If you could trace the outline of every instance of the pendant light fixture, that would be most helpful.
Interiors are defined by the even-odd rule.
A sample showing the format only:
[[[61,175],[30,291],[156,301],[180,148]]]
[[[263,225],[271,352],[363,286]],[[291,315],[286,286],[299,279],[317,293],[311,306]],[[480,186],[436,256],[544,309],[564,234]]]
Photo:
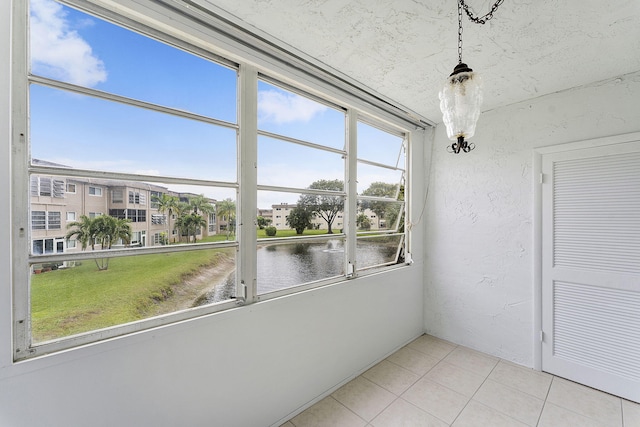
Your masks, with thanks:
[[[497,0],[493,5],[490,12],[481,18],[475,17],[463,0],[457,0],[458,6],[458,62],[439,94],[441,110],[443,114],[443,121],[446,127],[448,138],[455,141],[448,149],[453,153],[468,152],[474,149],[476,144],[470,143],[466,140],[474,135],[477,121],[479,117],[483,97],[482,88],[482,80],[472,69],[462,62],[462,13],[463,9],[471,21],[480,24],[484,24],[493,17],[494,13],[504,0]]]

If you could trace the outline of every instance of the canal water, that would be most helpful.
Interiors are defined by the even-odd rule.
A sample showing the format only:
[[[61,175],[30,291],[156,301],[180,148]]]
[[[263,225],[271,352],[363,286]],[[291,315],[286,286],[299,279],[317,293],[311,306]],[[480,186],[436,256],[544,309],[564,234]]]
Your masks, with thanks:
[[[258,248],[257,257],[257,280],[258,294],[263,294],[315,281],[343,275],[344,271],[344,244],[342,240],[336,239],[318,243],[294,243],[267,245]],[[373,242],[359,241],[357,248],[357,262],[359,266],[373,266],[394,260],[397,249],[397,244],[381,244]],[[220,284],[207,294],[206,298],[201,299],[201,304],[207,304],[227,300],[235,296],[235,271]]]

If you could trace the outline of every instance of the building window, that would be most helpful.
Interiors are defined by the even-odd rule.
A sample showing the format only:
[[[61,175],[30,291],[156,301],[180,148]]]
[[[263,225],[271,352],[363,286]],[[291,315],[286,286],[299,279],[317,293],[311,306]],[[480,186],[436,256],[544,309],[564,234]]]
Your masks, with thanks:
[[[162,214],[152,214],[151,216],[153,225],[165,225],[167,224],[167,220],[166,215]]]
[[[28,112],[14,117],[17,129],[27,129],[26,145],[11,159],[16,172],[15,194],[31,194],[30,206],[13,205],[14,218],[31,218],[31,256],[24,256],[25,245],[14,244],[17,287],[14,304],[28,318],[17,326],[14,343],[16,359],[24,359],[132,332],[196,315],[190,306],[174,308],[180,314],[137,311],[127,318],[106,315],[86,321],[82,309],[99,311],[107,307],[70,307],[64,303],[76,275],[95,273],[87,257],[93,243],[101,260],[112,260],[109,274],[96,273],[93,278],[137,293],[141,268],[149,275],[149,296],[158,295],[198,269],[221,262],[232,278],[218,300],[207,300],[196,314],[216,312],[344,280],[402,263],[406,242],[404,226],[405,149],[415,125],[364,102],[360,108],[345,100],[359,99],[331,87],[331,96],[322,97],[323,75],[301,82],[311,90],[293,85],[293,73],[282,84],[269,69],[259,69],[250,51],[233,52],[234,62],[213,49],[216,36],[202,44],[196,31],[180,40],[178,32],[163,36],[161,26],[152,31],[136,21],[139,17],[103,1],[100,7],[83,0],[66,0],[49,8],[34,8],[30,14],[16,14],[17,24],[31,14],[31,31],[39,31],[40,14],[51,14],[86,44],[95,71],[81,80],[76,72],[59,73],[46,57],[29,57],[29,74],[20,55],[39,55],[35,49],[15,48],[18,88],[24,88],[27,96],[15,96],[16,110]],[[46,300],[53,317],[32,316],[31,298],[43,289],[33,286],[31,275],[34,265],[61,260],[57,250],[64,251],[64,235],[74,232],[69,248],[80,246],[87,251],[76,250],[65,253],[65,281],[51,284]],[[71,178],[87,186],[87,196],[54,202],[74,226],[62,232],[60,212],[48,212],[39,196],[64,197],[65,181]],[[291,230],[260,241],[257,251],[247,254],[244,249],[255,246],[255,225],[257,209],[278,211],[276,226]],[[364,233],[349,225],[361,210],[383,216],[389,227]],[[261,268],[245,282],[251,287],[246,300],[236,298],[236,289],[244,289],[239,279],[253,272],[249,266],[235,272],[237,253],[248,256],[241,265],[271,265],[273,273]],[[305,264],[308,275],[294,275],[291,268],[279,268],[276,260],[303,260],[311,253],[319,257]],[[160,2],[144,2],[158,18],[170,24],[174,11]],[[365,193],[380,177],[395,190],[381,195]],[[50,226],[60,229],[59,239],[39,239],[38,233]],[[97,234],[90,222],[107,211],[106,227]],[[237,165],[257,164],[257,183]],[[100,153],[100,168],[89,169],[86,155]],[[147,231],[150,225],[166,226],[169,245],[163,245],[163,232]],[[51,153],[41,160],[49,163],[23,162],[32,153]],[[44,164],[49,178],[32,173],[34,166]],[[65,152],[65,165],[55,165],[55,152]],[[255,120],[250,115],[257,105],[258,126],[240,127]],[[108,49],[103,40],[118,40],[117,52]],[[64,327],[42,333],[43,326],[64,323]],[[146,206],[148,197],[153,212],[148,225]],[[109,287],[93,286],[92,292],[102,293]],[[187,19],[190,11],[186,6],[178,18]],[[130,249],[109,249],[129,242]],[[67,209],[80,213],[73,222]],[[295,72],[283,65],[278,74]],[[382,133],[370,138],[369,127]],[[111,200],[98,199],[110,190]],[[116,24],[98,18],[107,14]],[[55,280],[58,276],[50,273],[44,280]],[[175,79],[175,75],[189,75],[189,79]],[[160,41],[141,35],[153,33]],[[375,150],[385,153],[381,160]],[[384,146],[390,140],[394,149]],[[383,120],[374,119],[381,112]]]
[[[211,233],[215,233],[216,231],[216,216],[215,212],[211,212],[210,214],[209,212],[208,225],[208,232]]]
[[[32,230],[59,230],[61,227],[61,213],[58,211],[32,211],[31,218]]]
[[[48,212],[47,223],[47,228],[51,230],[56,230],[61,228],[61,213],[59,212]]]
[[[151,200],[150,203],[150,207],[153,209],[158,209],[159,207],[159,201],[162,197],[162,193],[158,191],[150,191],[150,196]]]
[[[47,177],[43,177],[32,174],[30,182],[30,190],[31,196],[45,196],[59,198],[63,198],[65,191],[65,182],[64,180]]]
[[[46,228],[46,212],[44,211],[32,211],[31,216],[32,229],[35,230],[45,230]]]
[[[113,189],[112,191],[111,189],[112,199],[112,203],[122,203],[124,202],[123,189]]]
[[[70,222],[75,221],[76,221],[76,212],[75,212],[70,211],[66,213],[66,221]]]
[[[70,193],[75,194],[76,192],[76,184],[71,183],[67,183],[66,190],[67,193]]]
[[[64,253],[64,239],[60,238],[46,238],[44,239],[36,239],[32,240],[32,254],[35,255],[49,254]]]
[[[89,186],[88,193],[89,191],[89,195],[96,196],[102,196],[102,188],[99,187]]]
[[[77,241],[75,239],[71,239],[67,241],[67,248],[70,249],[75,249],[77,245]]]

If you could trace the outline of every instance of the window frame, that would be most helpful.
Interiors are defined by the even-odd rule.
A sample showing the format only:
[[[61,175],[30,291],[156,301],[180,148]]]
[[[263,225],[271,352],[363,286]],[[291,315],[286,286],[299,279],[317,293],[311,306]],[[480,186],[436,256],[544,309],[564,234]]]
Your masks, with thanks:
[[[142,0],[136,7],[164,12],[157,15],[137,13],[126,1],[64,0],[62,3],[111,22],[238,70],[238,106],[237,125],[210,119],[215,124],[233,127],[238,133],[238,178],[236,183],[173,178],[110,172],[109,179],[179,184],[187,181],[194,184],[236,189],[237,219],[236,242],[198,244],[198,249],[236,247],[237,300],[200,307],[103,329],[32,345],[29,326],[28,268],[22,268],[36,262],[26,248],[32,241],[14,230],[13,235],[12,258],[19,271],[14,276],[14,360],[22,360],[184,320],[330,284],[334,284],[361,276],[355,269],[356,228],[354,224],[357,213],[357,190],[355,180],[349,180],[357,166],[357,121],[365,117],[404,134],[407,139],[407,170],[411,159],[410,141],[414,132],[424,130],[428,123],[355,86],[339,81],[326,71],[308,64],[300,65],[297,58],[279,49],[276,55],[268,55],[270,47],[243,32],[244,37],[232,36],[237,29],[218,25],[223,19],[205,10]],[[330,104],[338,105],[346,110],[346,148],[345,183],[344,236],[347,255],[345,276],[289,288],[258,297],[255,286],[256,268],[255,263],[257,243],[254,226],[257,209],[256,191],[292,191],[288,188],[258,186],[256,168],[249,166],[257,164],[257,139],[260,134],[257,127],[257,81],[265,76]],[[58,84],[48,79],[29,76],[27,51],[29,24],[28,1],[15,2],[14,51],[14,120],[12,164],[16,173],[12,203],[15,230],[28,229],[30,198],[28,176],[39,174],[63,178],[104,178],[104,173],[97,171],[64,169],[53,166],[31,164],[27,144],[29,128],[27,112],[29,85],[33,83],[48,85],[68,90],[70,85]],[[135,250],[136,255],[170,252],[176,249],[165,246],[149,246]],[[37,261],[66,261],[70,254],[39,256]],[[162,19],[186,24],[179,29],[175,25],[162,34]],[[127,249],[112,249],[105,257],[127,256],[131,254]],[[90,253],[73,253],[73,260],[93,259]],[[410,222],[410,199],[405,196],[406,223]],[[410,253],[411,232],[406,226],[406,252]],[[95,96],[102,96],[94,89],[81,89],[77,92]],[[92,185],[100,190],[99,194],[87,194],[96,197],[105,197],[105,189]],[[412,264],[408,261],[392,268],[404,268]],[[190,245],[182,250],[195,250]]]
[[[103,188],[98,186],[90,185],[88,187],[88,194],[89,196],[98,197],[102,197],[103,195]]]

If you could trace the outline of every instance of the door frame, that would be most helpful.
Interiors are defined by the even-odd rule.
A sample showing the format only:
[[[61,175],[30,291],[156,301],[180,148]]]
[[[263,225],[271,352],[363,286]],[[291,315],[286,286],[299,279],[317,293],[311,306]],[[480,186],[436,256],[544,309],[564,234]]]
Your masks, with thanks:
[[[533,329],[532,327],[534,369],[542,371],[543,334],[542,323],[543,305],[542,298],[543,288],[542,271],[543,267],[542,226],[543,211],[542,190],[542,161],[544,155],[576,150],[619,144],[640,140],[640,132],[629,133],[583,140],[535,148],[533,152],[532,168],[533,174],[532,180],[534,189],[533,211],[533,281],[534,285],[533,300]]]

